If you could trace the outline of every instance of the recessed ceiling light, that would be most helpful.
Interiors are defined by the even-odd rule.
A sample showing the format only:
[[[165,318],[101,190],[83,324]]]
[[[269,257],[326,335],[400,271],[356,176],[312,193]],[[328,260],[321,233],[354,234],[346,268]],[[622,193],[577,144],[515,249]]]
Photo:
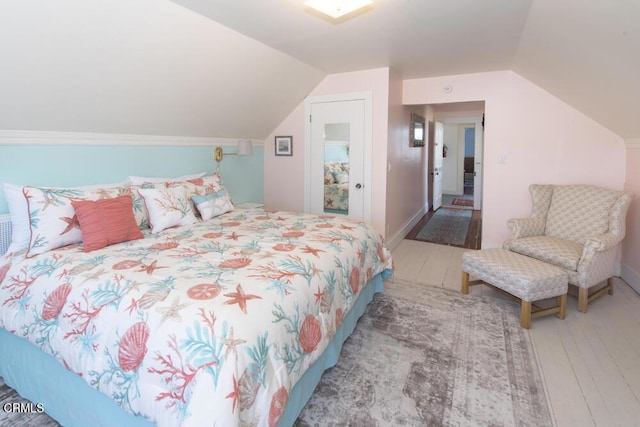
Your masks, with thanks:
[[[373,0],[307,0],[304,4],[309,7],[329,16],[332,18],[336,19],[360,9],[373,4]]]

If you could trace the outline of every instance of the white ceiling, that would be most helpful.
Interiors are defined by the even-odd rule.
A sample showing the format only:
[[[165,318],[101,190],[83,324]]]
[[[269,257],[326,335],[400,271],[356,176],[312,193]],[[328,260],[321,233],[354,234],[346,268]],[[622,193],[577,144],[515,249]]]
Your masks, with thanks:
[[[301,0],[51,0],[28,1],[0,0],[0,129],[41,130],[265,139],[327,74],[389,66],[404,79],[511,69],[557,96],[626,139],[640,138],[640,0],[375,0],[373,7],[342,23],[332,23],[306,10]]]
[[[301,0],[173,0],[178,3],[326,73],[342,72],[390,66],[406,79],[510,69],[515,71],[583,112],[625,138],[640,138],[640,0],[376,0],[372,7],[352,18],[336,24],[306,10]]]

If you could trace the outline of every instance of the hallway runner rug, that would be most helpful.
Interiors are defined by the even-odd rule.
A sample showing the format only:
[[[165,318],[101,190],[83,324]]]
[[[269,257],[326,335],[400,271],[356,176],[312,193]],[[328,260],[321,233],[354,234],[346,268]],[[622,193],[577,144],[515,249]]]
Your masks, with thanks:
[[[439,244],[458,246],[464,246],[466,237],[471,219],[472,211],[468,210],[440,208],[434,214],[427,222],[414,239]]]
[[[338,364],[326,372],[316,390],[300,415],[295,427],[328,426],[528,426],[542,427],[553,425],[529,334],[520,327],[518,305],[514,302],[479,296],[463,295],[456,291],[392,278],[386,282],[384,293],[376,295],[350,338],[345,343]]]

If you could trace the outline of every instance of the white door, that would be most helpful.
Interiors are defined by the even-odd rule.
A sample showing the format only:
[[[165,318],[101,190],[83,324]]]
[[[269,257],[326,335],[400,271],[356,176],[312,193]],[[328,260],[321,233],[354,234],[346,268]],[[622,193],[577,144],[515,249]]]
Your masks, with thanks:
[[[365,115],[365,103],[363,99],[311,103],[310,120],[309,177],[310,213],[321,213],[342,214],[358,220],[364,220],[365,181],[364,166]]]
[[[442,173],[443,157],[444,135],[444,123],[435,121],[435,125],[433,151],[433,169],[432,173],[433,183],[433,205],[432,209],[435,211],[442,206]]]
[[[476,122],[475,129],[474,165],[474,188],[473,192],[474,202],[474,210],[482,210],[482,187],[483,165],[483,128],[481,122]]]

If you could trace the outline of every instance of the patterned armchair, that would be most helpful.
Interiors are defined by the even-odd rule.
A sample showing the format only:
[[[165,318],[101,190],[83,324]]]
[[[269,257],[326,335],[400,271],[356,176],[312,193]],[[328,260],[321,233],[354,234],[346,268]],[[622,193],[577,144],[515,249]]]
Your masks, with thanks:
[[[527,218],[510,219],[507,223],[512,235],[502,244],[505,249],[538,259],[563,268],[568,272],[569,283],[578,287],[578,307],[580,312],[586,312],[588,304],[605,293],[613,294],[612,279],[617,248],[625,235],[625,219],[632,195],[591,185],[534,185],[529,186],[533,205],[531,216]],[[607,285],[590,294],[588,289],[605,281]]]

